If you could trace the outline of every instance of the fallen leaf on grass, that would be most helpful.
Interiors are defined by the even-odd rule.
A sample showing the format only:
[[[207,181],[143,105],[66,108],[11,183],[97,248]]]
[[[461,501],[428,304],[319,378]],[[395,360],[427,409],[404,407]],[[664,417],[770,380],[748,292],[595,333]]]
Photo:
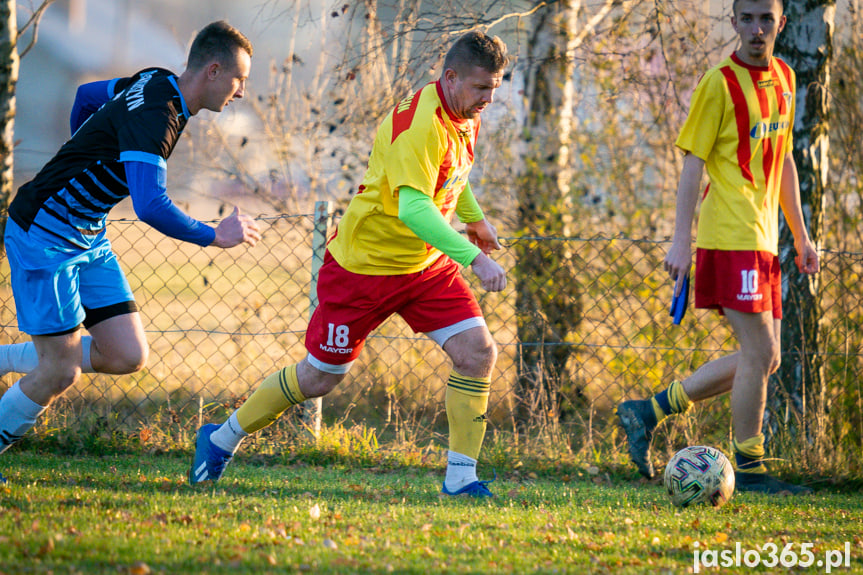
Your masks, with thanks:
[[[180,523],[184,525],[188,525],[192,523],[194,520],[190,515],[185,515],[178,517],[175,521],[175,522]]]
[[[43,556],[47,554],[52,552],[55,548],[54,539],[50,537],[45,544],[38,550],[38,555]]]
[[[150,567],[142,561],[138,561],[131,566],[127,572],[131,575],[150,575],[151,571]]]
[[[320,519],[321,513],[320,507],[318,503],[315,503],[309,510],[309,514],[311,518],[311,519],[316,520]]]

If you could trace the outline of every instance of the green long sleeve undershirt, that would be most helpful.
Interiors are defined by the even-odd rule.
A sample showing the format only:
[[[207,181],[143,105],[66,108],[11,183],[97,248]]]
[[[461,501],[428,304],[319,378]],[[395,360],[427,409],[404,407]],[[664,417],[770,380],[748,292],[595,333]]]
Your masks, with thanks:
[[[402,186],[399,190],[399,219],[407,225],[419,238],[442,252],[458,263],[466,267],[472,263],[481,250],[450,226],[434,203],[431,197],[413,188]],[[482,212],[473,196],[466,187],[459,199],[456,210],[460,220],[469,223],[483,220]],[[470,198],[464,198],[464,204],[462,198],[467,194]]]
[[[466,182],[463,190],[459,197],[456,207],[456,214],[462,223],[472,223],[480,221],[484,219],[484,215],[472,192],[469,182]]]

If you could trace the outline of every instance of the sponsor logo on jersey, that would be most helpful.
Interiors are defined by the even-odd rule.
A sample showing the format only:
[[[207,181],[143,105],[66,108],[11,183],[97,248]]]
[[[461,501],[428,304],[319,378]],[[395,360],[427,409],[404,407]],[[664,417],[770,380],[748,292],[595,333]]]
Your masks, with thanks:
[[[762,139],[770,137],[775,132],[787,129],[789,125],[788,120],[777,122],[772,122],[768,123],[764,122],[757,122],[752,128],[750,132],[750,137],[754,139]]]
[[[770,79],[759,80],[756,86],[760,89],[765,89],[774,86],[774,81],[771,77]]]
[[[462,186],[463,188],[464,183],[467,179],[467,174],[463,175],[454,175],[449,178],[445,181],[441,187],[441,189],[452,189],[458,186]]]

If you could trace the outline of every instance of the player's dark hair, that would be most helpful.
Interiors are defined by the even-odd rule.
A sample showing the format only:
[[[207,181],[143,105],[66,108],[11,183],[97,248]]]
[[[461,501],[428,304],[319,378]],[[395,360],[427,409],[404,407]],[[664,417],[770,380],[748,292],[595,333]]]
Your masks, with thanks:
[[[494,73],[502,71],[508,63],[507,48],[503,41],[497,36],[491,37],[479,31],[471,31],[459,37],[449,50],[444,61],[444,70],[453,69],[459,74],[467,73],[469,66],[478,66],[487,71]]]
[[[191,69],[198,69],[208,64],[211,60],[216,59],[225,63],[233,60],[236,49],[245,50],[251,57],[254,49],[248,38],[224,20],[211,23],[204,27],[196,36],[192,43],[189,53],[187,67]]]
[[[737,7],[740,0],[733,0],[732,5],[732,13],[736,18],[737,12]],[[784,12],[784,0],[779,0],[780,5],[781,13]]]

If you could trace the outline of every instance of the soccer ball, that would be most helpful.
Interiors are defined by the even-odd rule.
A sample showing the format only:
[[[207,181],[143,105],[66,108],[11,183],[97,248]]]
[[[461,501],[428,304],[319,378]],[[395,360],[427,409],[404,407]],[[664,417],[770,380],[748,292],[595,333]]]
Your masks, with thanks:
[[[735,489],[735,475],[728,458],[718,449],[707,446],[689,446],[677,452],[667,464],[664,474],[664,485],[673,504],[678,507],[685,507],[695,504],[709,504],[717,508],[729,501]]]

